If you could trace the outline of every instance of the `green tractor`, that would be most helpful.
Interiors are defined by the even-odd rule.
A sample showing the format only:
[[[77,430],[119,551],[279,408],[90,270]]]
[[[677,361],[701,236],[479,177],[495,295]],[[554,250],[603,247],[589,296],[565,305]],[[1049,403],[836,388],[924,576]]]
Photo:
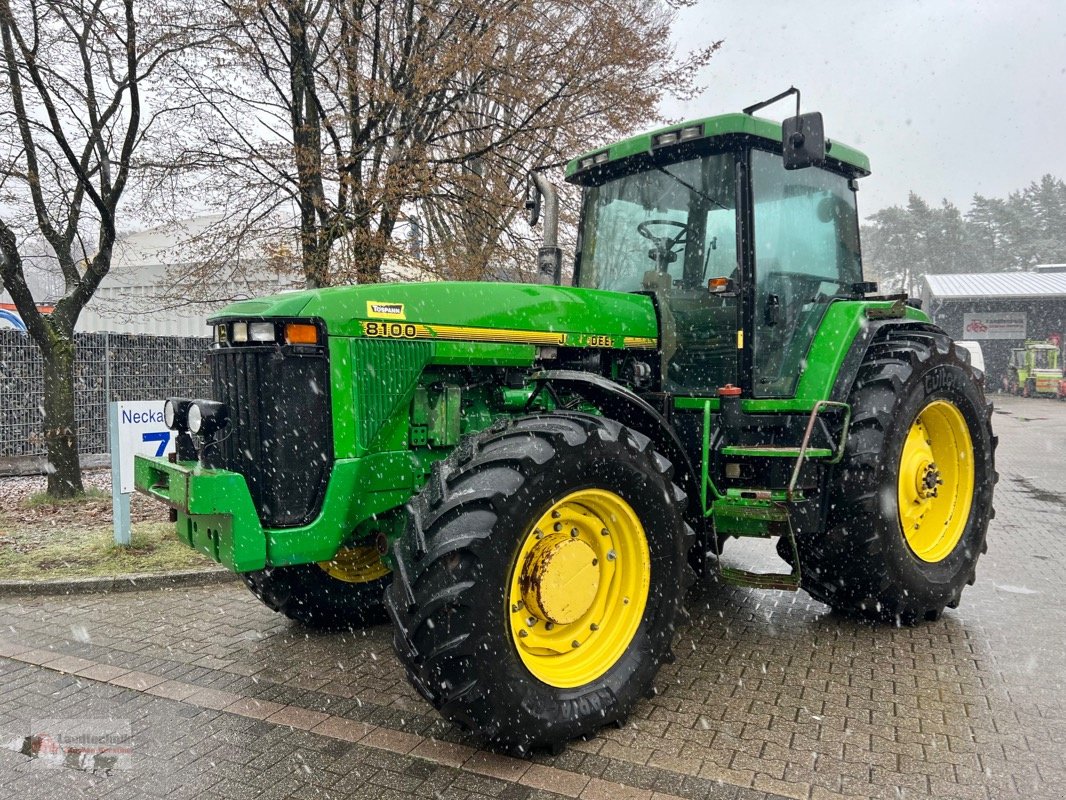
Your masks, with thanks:
[[[1008,390],[1026,397],[1037,396],[1063,397],[1063,373],[1059,360],[1060,354],[1058,346],[1054,342],[1026,340],[1024,347],[1011,349],[1010,374],[1008,381]]]
[[[508,751],[553,746],[626,719],[668,660],[685,593],[697,575],[741,586],[804,591],[842,613],[903,624],[936,619],[972,583],[993,512],[994,456],[991,410],[962,350],[903,296],[880,297],[862,275],[855,190],[869,170],[866,156],[823,135],[820,114],[799,114],[780,124],[752,115],[759,107],[655,130],[578,157],[565,173],[584,192],[572,286],[560,286],[555,187],[537,174],[528,206],[546,217],[540,284],[426,283],[337,287],[238,302],[213,318],[212,399],[168,399],[166,421],[179,435],[176,459],[137,458],[136,487],[170,505],[180,539],[236,572],[266,605],[308,626],[344,629],[392,619],[396,653],[414,687],[448,719]],[[727,566],[717,556],[730,537],[772,537],[785,564],[773,575]]]

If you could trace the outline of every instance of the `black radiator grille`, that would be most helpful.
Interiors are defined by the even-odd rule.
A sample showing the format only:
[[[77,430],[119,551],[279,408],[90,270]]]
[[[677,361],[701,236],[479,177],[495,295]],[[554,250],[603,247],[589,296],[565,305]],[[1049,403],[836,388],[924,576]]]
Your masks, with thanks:
[[[208,353],[215,398],[226,405],[230,420],[216,437],[217,443],[207,448],[204,459],[207,465],[244,474],[261,521],[265,526],[282,527],[306,524],[318,514],[333,459],[327,355],[316,348],[314,352],[281,347],[224,346]]]

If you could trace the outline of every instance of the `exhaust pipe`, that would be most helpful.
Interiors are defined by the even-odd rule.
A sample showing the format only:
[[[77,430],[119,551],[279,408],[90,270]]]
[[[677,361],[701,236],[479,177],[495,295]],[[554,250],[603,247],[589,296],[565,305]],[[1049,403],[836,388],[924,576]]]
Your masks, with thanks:
[[[543,174],[534,171],[530,173],[530,185],[527,189],[526,207],[529,212],[528,220],[531,226],[536,224],[541,208],[541,198],[543,198],[544,222],[542,245],[538,250],[537,263],[537,282],[541,284],[561,284],[562,251],[558,244],[559,201],[557,188]]]

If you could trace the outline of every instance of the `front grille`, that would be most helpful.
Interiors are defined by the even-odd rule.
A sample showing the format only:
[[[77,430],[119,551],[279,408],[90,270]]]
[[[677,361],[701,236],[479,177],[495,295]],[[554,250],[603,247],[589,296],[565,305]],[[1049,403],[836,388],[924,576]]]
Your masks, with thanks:
[[[244,475],[262,523],[269,527],[292,527],[310,522],[319,511],[333,459],[327,355],[318,348],[226,346],[208,352],[215,398],[227,406],[230,421],[216,437],[217,443],[206,450],[204,457],[208,466],[234,471]]]

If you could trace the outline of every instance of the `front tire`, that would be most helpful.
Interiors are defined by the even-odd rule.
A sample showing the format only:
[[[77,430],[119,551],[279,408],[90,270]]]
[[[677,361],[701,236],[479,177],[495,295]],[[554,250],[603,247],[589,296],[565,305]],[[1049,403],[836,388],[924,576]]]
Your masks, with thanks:
[[[364,628],[387,620],[383,597],[386,588],[391,583],[392,575],[381,563],[375,547],[365,546],[342,548],[331,561],[314,564],[269,568],[241,575],[251,592],[270,608],[307,627],[320,630],[339,630]]]
[[[660,664],[671,657],[670,647],[684,589],[693,580],[685,557],[694,537],[682,516],[686,495],[671,481],[672,464],[652,449],[648,438],[611,420],[578,413],[558,413],[504,421],[465,442],[437,467],[424,490],[409,505],[409,531],[393,545],[397,579],[387,594],[387,604],[396,624],[395,647],[412,683],[446,718],[483,735],[492,745],[524,753],[537,746],[556,746],[625,717],[650,688]]]
[[[971,370],[945,334],[904,330],[872,344],[865,358],[849,400],[853,415],[842,463],[832,475],[828,531],[799,539],[804,588],[815,598],[843,612],[906,624],[938,618],[946,606],[956,607],[964,587],[975,580],[977,558],[986,550],[986,533],[992,510],[995,438],[991,429],[991,410]]]

